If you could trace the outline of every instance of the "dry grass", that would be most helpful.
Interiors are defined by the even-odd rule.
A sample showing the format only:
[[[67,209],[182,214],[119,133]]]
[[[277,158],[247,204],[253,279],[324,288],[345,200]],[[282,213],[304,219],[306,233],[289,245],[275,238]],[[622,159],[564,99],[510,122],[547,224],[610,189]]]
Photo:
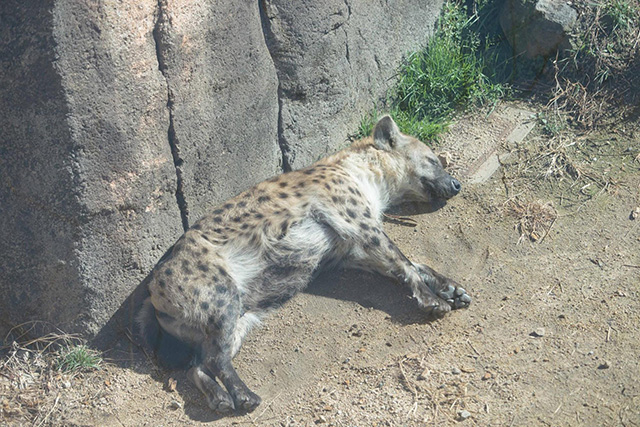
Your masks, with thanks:
[[[575,47],[569,56],[562,59],[553,61],[554,86],[553,95],[548,105],[553,108],[571,114],[577,124],[585,128],[593,128],[610,115],[613,106],[617,107],[616,111],[632,118],[640,113],[638,106],[640,99],[640,61],[637,54],[640,49],[640,21],[637,14],[640,9],[640,3],[636,0],[607,0],[600,2],[588,3],[578,2],[573,6],[579,10],[579,28],[573,41]]]
[[[67,354],[70,349],[83,348],[83,341],[78,337],[58,330],[37,338],[30,338],[33,332],[41,330],[44,325],[50,330],[54,328],[39,322],[30,322],[15,327],[3,341],[8,344],[0,349],[1,360],[0,367],[0,425],[28,425],[37,426],[57,424],[56,420],[60,407],[59,403],[64,390],[69,388],[73,379],[82,374],[82,369],[65,372],[59,371],[60,358]]]
[[[551,202],[535,201],[524,202],[515,197],[506,201],[504,205],[504,210],[506,215],[516,218],[515,228],[520,234],[519,243],[528,238],[531,242],[542,242],[549,232],[559,215]]]

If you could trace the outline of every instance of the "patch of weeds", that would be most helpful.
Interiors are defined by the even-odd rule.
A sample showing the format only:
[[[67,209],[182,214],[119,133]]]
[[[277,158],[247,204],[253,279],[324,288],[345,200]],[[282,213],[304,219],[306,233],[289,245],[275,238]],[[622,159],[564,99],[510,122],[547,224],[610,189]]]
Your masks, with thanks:
[[[577,124],[587,128],[592,128],[609,115],[613,106],[621,108],[624,114],[631,117],[640,114],[640,60],[638,56],[640,33],[640,2],[636,0],[606,0],[596,3],[577,3],[573,6],[579,10],[579,24],[572,41],[574,46],[567,56],[554,63],[554,89],[550,104],[573,115]],[[615,120],[619,117],[610,117]]]
[[[69,395],[63,396],[70,391],[71,382],[82,369],[93,370],[101,364],[101,360],[96,352],[87,348],[80,337],[66,333],[46,322],[33,321],[18,325],[11,329],[3,340],[4,345],[0,349],[0,380],[0,396],[0,419],[11,425],[63,425],[60,401],[69,400]],[[88,374],[83,374],[83,383],[87,382]]]
[[[398,81],[388,98],[386,108],[404,133],[411,134],[424,141],[433,140],[446,130],[454,113],[476,105],[495,103],[505,95],[507,87],[499,82],[495,68],[496,53],[491,50],[493,43],[490,37],[479,33],[481,15],[478,8],[471,11],[453,0],[445,4],[434,35],[430,40],[426,48],[409,54],[398,72]],[[359,129],[359,136],[369,135],[375,123],[375,116],[371,112],[362,119]],[[494,4],[483,2],[483,6],[496,8]]]
[[[566,130],[568,126],[566,119],[563,115],[558,112],[551,112],[548,110],[546,110],[536,114],[537,119],[542,128],[543,132],[550,136],[558,136],[562,132]]]
[[[98,352],[83,345],[77,345],[68,347],[62,351],[56,362],[56,369],[65,372],[74,372],[99,369],[102,362],[102,360]]]
[[[603,13],[602,22],[605,30],[607,30],[609,34],[625,33],[633,27],[638,16],[638,11],[634,5],[628,0],[612,0],[603,4]]]

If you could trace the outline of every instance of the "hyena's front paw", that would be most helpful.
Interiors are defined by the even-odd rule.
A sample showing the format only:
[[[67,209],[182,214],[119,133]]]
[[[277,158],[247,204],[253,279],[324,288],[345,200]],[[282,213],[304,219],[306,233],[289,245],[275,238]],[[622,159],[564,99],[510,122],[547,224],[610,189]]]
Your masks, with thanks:
[[[470,296],[467,294],[466,290],[453,281],[449,280],[445,286],[441,290],[436,291],[437,295],[448,303],[451,307],[453,309],[467,308],[470,304],[472,300]]]
[[[434,294],[446,302],[451,309],[467,308],[470,304],[472,300],[465,290],[454,281],[446,277],[439,274],[429,267],[423,264],[414,264],[424,282]]]
[[[452,309],[452,306],[446,301],[433,294],[430,288],[424,286],[420,286],[414,296],[418,301],[420,308],[427,313],[430,317],[441,318]]]

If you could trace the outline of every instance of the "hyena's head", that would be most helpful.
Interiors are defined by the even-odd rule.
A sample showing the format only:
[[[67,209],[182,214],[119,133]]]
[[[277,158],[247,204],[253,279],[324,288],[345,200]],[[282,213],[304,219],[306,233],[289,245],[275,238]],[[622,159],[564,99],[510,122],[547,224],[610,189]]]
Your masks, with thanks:
[[[460,182],[445,171],[439,159],[430,148],[416,138],[403,134],[399,130],[396,124],[390,116],[384,116],[376,124],[373,135],[375,146],[379,149],[389,152],[396,160],[399,170],[395,171],[401,180],[398,184],[400,193],[396,196],[403,199],[415,199],[419,201],[428,201],[434,199],[448,199],[458,194],[461,188]]]

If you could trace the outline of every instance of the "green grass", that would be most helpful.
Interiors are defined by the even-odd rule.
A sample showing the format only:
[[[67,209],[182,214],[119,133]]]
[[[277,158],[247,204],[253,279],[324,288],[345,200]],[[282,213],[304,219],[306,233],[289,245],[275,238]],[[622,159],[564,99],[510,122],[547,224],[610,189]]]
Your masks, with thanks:
[[[98,369],[102,362],[102,360],[98,352],[89,348],[84,345],[78,345],[76,346],[68,347],[62,351],[56,362],[56,369],[65,372],[73,372]]]
[[[402,131],[415,136],[424,141],[429,141],[446,131],[452,117],[456,111],[464,110],[472,106],[495,102],[505,95],[506,86],[497,82],[496,62],[498,58],[492,50],[494,43],[488,35],[478,32],[484,16],[478,12],[469,14],[463,6],[454,2],[447,2],[444,6],[436,31],[426,48],[409,54],[399,71],[397,83],[389,97],[387,109]],[[362,119],[359,129],[359,136],[370,135],[378,112],[373,110]]]
[[[604,4],[603,25],[613,33],[618,33],[625,32],[634,26],[635,20],[638,16],[638,12],[630,2],[626,0],[611,0]]]

